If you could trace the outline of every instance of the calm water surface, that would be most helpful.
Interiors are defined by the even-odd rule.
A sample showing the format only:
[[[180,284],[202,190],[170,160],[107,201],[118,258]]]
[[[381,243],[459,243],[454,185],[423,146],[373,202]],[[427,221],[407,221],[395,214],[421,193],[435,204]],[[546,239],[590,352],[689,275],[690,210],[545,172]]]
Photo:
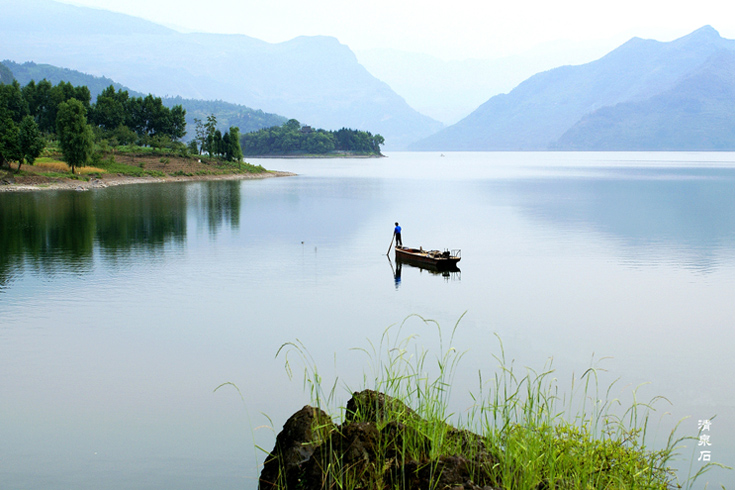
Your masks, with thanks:
[[[498,335],[515,366],[541,369],[551,357],[561,381],[597,364],[604,385],[618,379],[613,394],[622,398],[640,383],[639,399],[666,396],[655,415],[660,441],[682,416],[681,434],[696,435],[698,420],[714,417],[710,434],[712,460],[735,465],[735,355],[735,153],[446,153],[393,153],[381,160],[262,160],[267,168],[297,172],[299,176],[259,181],[132,185],[95,191],[0,194],[0,488],[5,490],[70,489],[254,489],[262,455],[253,444],[270,449],[285,418],[308,402],[297,361],[291,381],[276,350],[285,342],[298,340],[306,346],[329,386],[338,375],[337,401],[346,400],[369,369],[369,358],[351,349],[378,342],[385,329],[414,313],[435,320],[448,332],[463,313],[454,346],[467,352],[457,373],[452,407],[459,415],[470,406],[469,390],[477,392],[479,369],[487,380],[497,367]],[[400,269],[386,256],[394,221],[401,221],[406,245],[462,249],[461,272],[443,276],[405,265]],[[436,331],[411,318],[404,329],[429,350],[438,347]],[[732,487],[734,472],[716,471],[701,482]],[[700,454],[695,440],[685,451],[687,457]],[[236,383],[240,391],[227,387],[213,392],[222,382]]]

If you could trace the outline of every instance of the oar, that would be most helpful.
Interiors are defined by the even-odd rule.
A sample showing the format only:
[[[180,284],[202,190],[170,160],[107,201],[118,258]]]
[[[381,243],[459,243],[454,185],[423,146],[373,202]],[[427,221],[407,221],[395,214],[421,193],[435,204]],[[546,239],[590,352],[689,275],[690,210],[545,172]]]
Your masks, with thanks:
[[[391,240],[388,251],[386,254],[387,255],[389,255],[391,249],[393,245],[393,242],[395,237],[395,233],[394,233],[391,239]]]

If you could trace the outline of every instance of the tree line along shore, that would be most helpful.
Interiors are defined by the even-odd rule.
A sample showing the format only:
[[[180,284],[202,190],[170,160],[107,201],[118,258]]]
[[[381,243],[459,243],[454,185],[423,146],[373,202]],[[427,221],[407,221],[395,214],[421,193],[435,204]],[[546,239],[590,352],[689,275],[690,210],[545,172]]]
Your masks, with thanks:
[[[187,176],[266,172],[262,167],[243,163],[244,156],[380,156],[380,146],[385,142],[380,135],[344,128],[338,131],[328,131],[312,128],[292,119],[282,125],[244,134],[236,126],[223,131],[218,127],[216,114],[211,114],[203,120],[194,118],[195,126],[187,142],[182,141],[187,134],[186,111],[179,104],[170,108],[163,105],[162,99],[150,94],[144,97],[130,96],[128,92],[110,86],[101,92],[93,103],[89,88],[64,82],[53,85],[45,79],[37,83],[33,80],[23,87],[16,81],[0,84],[0,173],[0,182],[13,183],[18,180],[33,183],[41,176],[51,179],[65,178],[86,179],[85,175],[97,176],[109,173],[131,177],[150,176],[171,176],[170,171]],[[160,159],[158,166],[150,157]],[[175,160],[178,165],[168,165]]]

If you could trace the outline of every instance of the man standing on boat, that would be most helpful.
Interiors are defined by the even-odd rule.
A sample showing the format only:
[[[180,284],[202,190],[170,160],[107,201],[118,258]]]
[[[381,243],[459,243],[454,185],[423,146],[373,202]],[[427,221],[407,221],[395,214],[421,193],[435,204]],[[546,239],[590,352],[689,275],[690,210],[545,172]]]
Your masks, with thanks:
[[[398,222],[395,222],[394,237],[395,235],[396,242],[396,246],[402,246],[401,227]]]

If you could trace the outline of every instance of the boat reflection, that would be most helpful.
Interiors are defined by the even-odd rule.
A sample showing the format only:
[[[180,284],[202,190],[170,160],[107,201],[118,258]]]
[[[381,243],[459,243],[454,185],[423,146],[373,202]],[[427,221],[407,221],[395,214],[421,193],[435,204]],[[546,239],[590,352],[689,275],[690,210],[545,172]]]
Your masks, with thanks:
[[[455,265],[440,267],[428,264],[421,264],[404,261],[399,258],[396,258],[395,267],[389,256],[388,259],[392,271],[396,290],[400,287],[402,279],[402,272],[403,267],[413,268],[417,269],[422,273],[425,271],[434,276],[441,276],[447,281],[457,281],[461,280],[461,270]]]

